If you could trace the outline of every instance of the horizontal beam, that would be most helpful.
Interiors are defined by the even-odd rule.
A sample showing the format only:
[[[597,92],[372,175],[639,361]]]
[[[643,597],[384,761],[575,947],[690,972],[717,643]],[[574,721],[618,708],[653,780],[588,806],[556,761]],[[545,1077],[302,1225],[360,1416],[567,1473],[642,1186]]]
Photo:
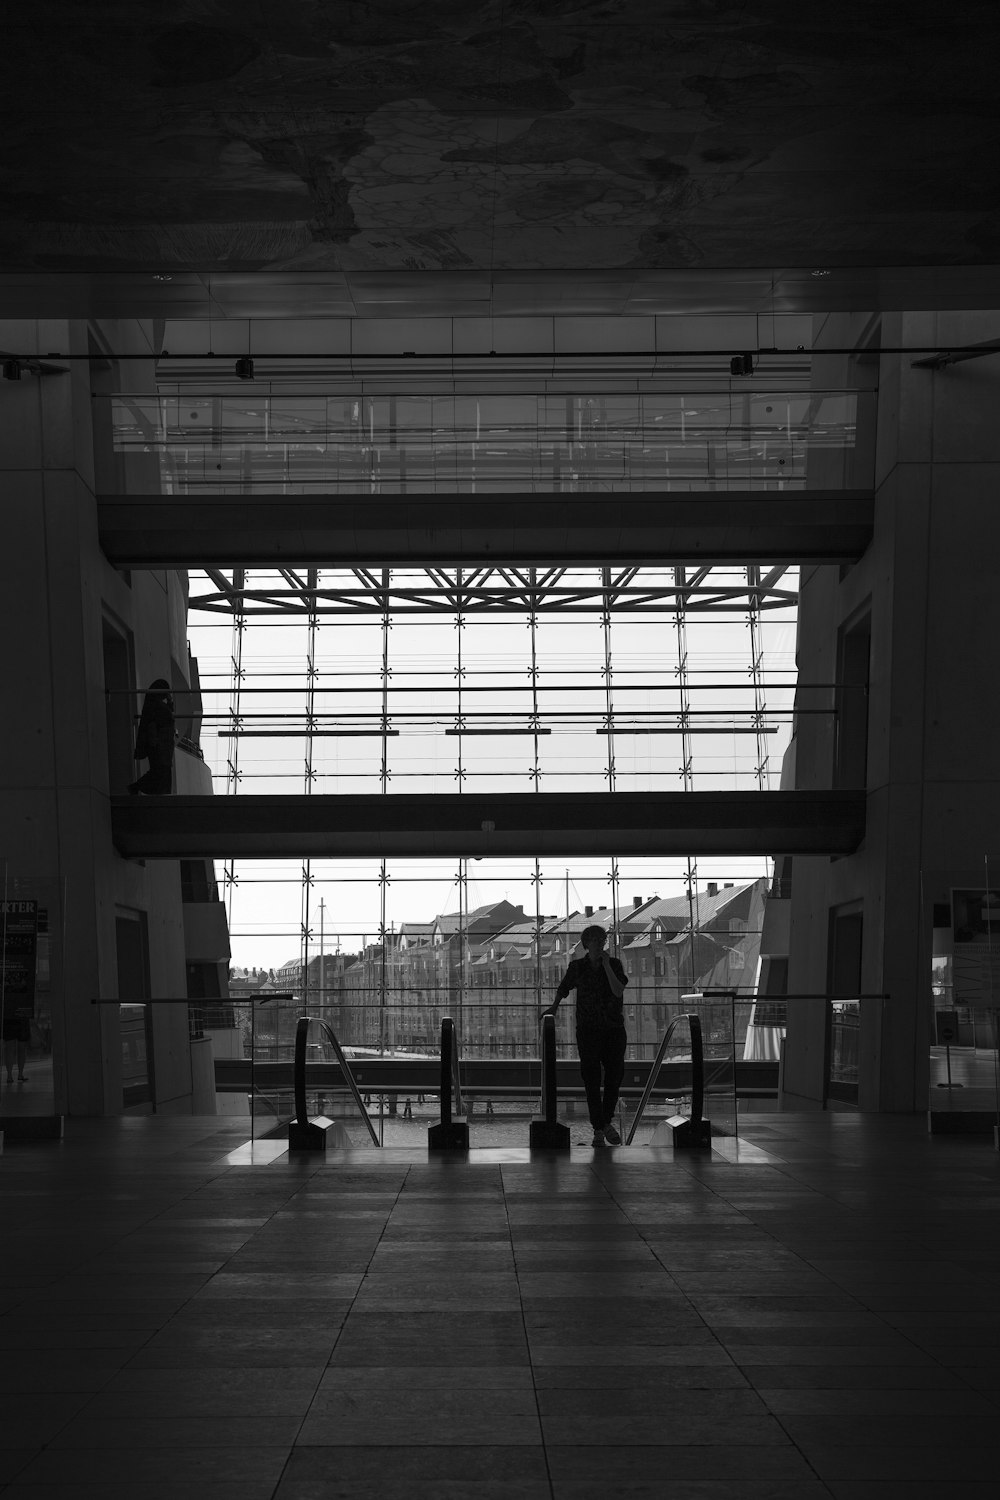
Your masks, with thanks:
[[[351,1060],[351,1070],[362,1093],[438,1094],[442,1073],[439,1058],[412,1058],[396,1057],[359,1057]],[[463,1094],[539,1097],[539,1059],[463,1058],[461,1062]],[[293,1062],[215,1058],[215,1078],[217,1091],[249,1093],[252,1085],[259,1091],[293,1090]],[[737,1059],[735,1077],[737,1090],[761,1094],[777,1090],[778,1063]],[[668,1061],[661,1066],[653,1097],[668,1096],[690,1090],[691,1061]],[[307,1063],[306,1089],[347,1089],[342,1069],[334,1061]],[[559,1096],[583,1096],[578,1061],[560,1058],[556,1063]],[[651,1062],[628,1060],[621,1093],[631,1095],[640,1093],[647,1083]],[[466,1014],[475,1013],[475,996],[466,997]],[[349,991],[342,1003],[351,1004]]]
[[[772,492],[743,490],[720,493],[454,494],[290,496],[275,495],[103,496],[97,501],[101,545],[110,563],[127,568],[266,567],[281,564],[311,565],[518,562],[598,564],[620,561],[669,562],[852,562],[861,556],[872,539],[874,502],[871,492],[847,491]]]
[[[865,832],[864,791],[703,792],[379,794],[111,798],[113,843],[125,857],[172,858],[216,858],[436,856],[506,857],[718,854],[722,855],[845,854],[855,851]]]

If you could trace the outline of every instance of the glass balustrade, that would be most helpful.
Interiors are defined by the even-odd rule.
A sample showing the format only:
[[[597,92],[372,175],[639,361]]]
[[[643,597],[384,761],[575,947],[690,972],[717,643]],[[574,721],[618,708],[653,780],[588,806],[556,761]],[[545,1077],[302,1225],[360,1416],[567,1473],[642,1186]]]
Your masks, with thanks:
[[[650,392],[599,394],[368,395],[350,396],[272,394],[266,389],[227,394],[185,392],[114,395],[94,398],[99,437],[112,453],[117,489],[126,493],[332,495],[476,492],[602,492],[848,489],[871,486],[875,391],[761,389],[747,391],[721,389],[684,395]]]

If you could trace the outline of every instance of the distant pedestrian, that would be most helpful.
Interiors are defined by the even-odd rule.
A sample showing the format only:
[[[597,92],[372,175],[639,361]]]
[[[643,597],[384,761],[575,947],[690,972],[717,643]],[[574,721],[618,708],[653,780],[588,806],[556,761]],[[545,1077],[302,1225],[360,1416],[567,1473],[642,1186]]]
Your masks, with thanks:
[[[130,795],[169,795],[172,790],[172,777],[175,735],[174,702],[168,681],[156,679],[145,694],[135,746],[135,760],[148,760],[149,770],[128,786]]]
[[[586,928],[580,936],[585,955],[571,960],[557,990],[554,1003],[542,1013],[555,1016],[561,1001],[572,990],[576,989],[576,1039],[595,1147],[620,1144],[622,1138],[613,1123],[623,1076],[627,1037],[624,1023],[622,999],[628,978],[620,961],[604,952],[607,935],[603,926],[595,924]]]
[[[16,1062],[19,1082],[24,1082],[28,1079],[25,1071],[28,1045],[30,1040],[30,1018],[16,1013],[8,1015],[5,1011],[2,1023],[2,1033],[4,1062],[6,1066],[8,1083],[14,1083],[13,1070]]]

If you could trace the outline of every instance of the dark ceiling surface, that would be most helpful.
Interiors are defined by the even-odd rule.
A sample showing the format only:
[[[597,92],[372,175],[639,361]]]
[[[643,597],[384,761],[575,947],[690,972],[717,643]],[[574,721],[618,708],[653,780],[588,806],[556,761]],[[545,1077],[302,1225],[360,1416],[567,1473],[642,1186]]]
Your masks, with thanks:
[[[451,272],[710,271],[734,267],[985,266],[1000,262],[1000,128],[996,76],[1000,47],[1000,6],[978,0],[842,0],[823,6],[786,0],[371,0],[368,4],[307,0],[40,0],[7,13],[0,73],[4,124],[0,174],[0,268],[5,272]]]

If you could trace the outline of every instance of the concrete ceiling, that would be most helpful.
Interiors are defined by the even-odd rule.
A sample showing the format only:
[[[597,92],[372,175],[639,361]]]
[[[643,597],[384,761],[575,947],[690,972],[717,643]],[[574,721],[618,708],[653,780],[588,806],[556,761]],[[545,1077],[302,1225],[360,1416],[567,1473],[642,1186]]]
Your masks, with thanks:
[[[990,1],[842,0],[823,8],[791,0],[434,0],[331,4],[324,0],[182,0],[166,9],[150,0],[40,0],[6,20],[2,63],[3,131],[0,311],[32,312],[43,287],[51,313],[169,308],[173,316],[341,315],[458,311],[507,315],[554,306],[605,313],[732,309],[971,305],[989,300],[1000,261],[1000,131],[995,74],[1000,48],[1000,10]]]

